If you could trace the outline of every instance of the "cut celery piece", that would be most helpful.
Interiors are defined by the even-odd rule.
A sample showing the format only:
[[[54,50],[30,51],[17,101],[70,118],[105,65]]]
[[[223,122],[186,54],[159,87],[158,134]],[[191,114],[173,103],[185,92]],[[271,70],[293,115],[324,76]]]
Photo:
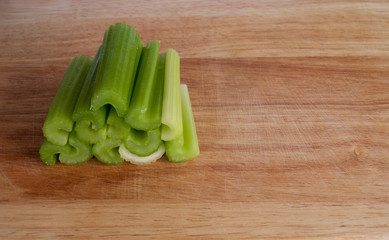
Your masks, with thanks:
[[[107,104],[112,105],[116,110],[119,116],[122,117],[127,113],[132,93],[135,73],[133,72],[137,70],[138,54],[140,46],[140,36],[136,33],[134,28],[122,23],[118,23],[113,26],[110,26],[106,38],[106,43],[104,43],[103,56],[98,68],[97,76],[91,101],[91,108],[95,111]]]
[[[183,128],[183,134],[178,138],[174,140],[165,142],[166,154],[169,160],[173,162],[181,162],[191,160],[197,157],[200,153],[199,148],[197,136],[191,105],[188,89],[185,84],[181,84],[181,98],[182,106]]]
[[[86,162],[93,157],[92,150],[92,145],[81,141],[77,137],[76,132],[72,131],[69,136],[69,144],[71,147],[71,151],[69,152],[61,152],[59,156],[59,161],[64,164],[69,165],[74,165],[84,163]]]
[[[81,120],[76,122],[74,129],[77,134],[77,137],[81,140],[87,143],[91,144],[95,144],[105,139],[107,134],[107,127],[105,124],[102,128],[96,129],[94,129],[90,120]]]
[[[39,151],[41,160],[47,165],[51,166],[55,165],[58,157],[61,153],[67,153],[71,151],[71,147],[67,144],[63,146],[61,146],[54,144],[50,142],[46,139],[44,139],[44,141]]]
[[[123,163],[124,160],[121,158],[119,152],[118,152],[121,141],[118,139],[113,139],[107,138],[106,140],[98,143],[94,145],[92,151],[96,158],[101,162],[110,165],[117,165]]]
[[[145,46],[143,50],[138,74],[135,83],[134,91],[131,100],[129,110],[125,118],[126,122],[133,128],[139,130],[148,131],[160,127],[161,123],[162,100],[164,72],[164,57],[158,53],[160,45],[159,41],[152,41]]]
[[[109,114],[107,120],[107,126],[108,124],[107,131],[107,135],[109,138],[122,140],[126,138],[129,135],[131,128],[124,120],[124,119],[119,117],[116,112],[115,108],[110,108]]]
[[[92,63],[92,57],[81,55],[72,59],[67,69],[50,108],[43,126],[43,132],[47,140],[57,145],[63,146],[67,143],[69,134],[72,130],[74,122],[72,118],[73,111],[85,78],[89,70]]]
[[[67,145],[61,146],[57,145],[45,139],[40,149],[40,157],[43,162],[49,166],[53,166],[56,162],[57,158],[58,158],[60,162],[65,164],[70,165],[80,164],[86,162],[92,158],[92,145],[83,142],[78,139],[75,132],[73,130],[69,136],[69,141]]]
[[[104,106],[96,111],[92,111],[90,108],[91,98],[96,77],[97,67],[99,63],[101,58],[101,54],[104,44],[99,48],[97,53],[83,85],[82,89],[73,113],[73,120],[76,121],[75,130],[79,139],[85,142],[90,144],[94,144],[105,139],[106,135],[106,127],[105,123],[108,110],[108,106]],[[107,34],[105,34],[106,39]]]
[[[130,129],[130,132],[126,139],[124,140],[124,144],[127,149],[131,152],[139,156],[147,156],[151,154],[156,151],[162,142],[161,139],[161,135],[160,128],[156,128],[156,129],[149,131],[144,131],[132,129]]]
[[[91,67],[86,78],[82,88],[77,102],[72,116],[73,120],[77,122],[82,121],[88,121],[88,124],[82,124],[82,126],[89,128],[85,130],[81,130],[83,132],[88,131],[91,135],[94,130],[96,130],[96,135],[99,135],[98,130],[104,127],[108,110],[108,106],[104,106],[96,111],[92,111],[90,108],[91,103],[91,99],[93,92],[96,76],[97,68],[99,64],[101,57],[102,51],[104,44],[99,48],[94,59]],[[81,124],[75,124],[79,126],[76,129],[77,134],[80,139],[89,143],[95,143],[92,139],[92,141],[87,140],[86,136],[82,136],[80,133]],[[107,34],[105,34],[106,39]]]
[[[162,157],[165,152],[165,148],[163,142],[159,147],[157,151],[148,156],[143,156],[145,157],[139,156],[128,151],[124,145],[121,145],[119,149],[120,156],[126,161],[128,161],[136,165],[144,165],[149,164],[156,161]]]
[[[165,75],[164,84],[163,100],[162,111],[162,115],[161,138],[165,141],[169,141],[175,139],[181,135],[183,130],[182,127],[182,114],[180,92],[180,60],[179,56],[176,51],[172,49],[168,49],[166,53]]]

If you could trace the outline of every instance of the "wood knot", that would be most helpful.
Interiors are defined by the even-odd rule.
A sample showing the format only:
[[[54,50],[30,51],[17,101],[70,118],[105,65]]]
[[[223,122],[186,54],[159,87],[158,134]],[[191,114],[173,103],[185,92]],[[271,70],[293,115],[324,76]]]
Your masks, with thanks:
[[[361,155],[361,150],[359,148],[355,148],[354,150],[354,154],[357,156]]]

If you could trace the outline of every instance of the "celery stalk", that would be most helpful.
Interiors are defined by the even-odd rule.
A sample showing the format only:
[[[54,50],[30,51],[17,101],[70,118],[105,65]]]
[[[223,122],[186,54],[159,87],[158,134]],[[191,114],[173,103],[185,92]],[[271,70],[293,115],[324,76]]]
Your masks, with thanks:
[[[143,50],[138,74],[135,83],[134,91],[131,100],[129,110],[125,118],[126,122],[134,129],[146,131],[161,127],[162,98],[162,92],[164,68],[164,64],[163,57],[158,54],[160,45],[159,41],[152,41],[145,46]]]
[[[162,117],[161,136],[163,141],[169,141],[175,139],[181,135],[183,130],[182,127],[182,114],[180,92],[180,59],[176,51],[172,49],[168,49],[166,53],[165,75],[164,84],[163,100],[162,111]]]
[[[105,125],[102,127],[98,129],[93,129],[92,121],[90,120],[81,120],[76,122],[74,129],[77,134],[77,137],[81,140],[87,143],[91,144],[95,144],[105,139],[107,134],[107,126]]]
[[[128,161],[136,165],[144,165],[149,164],[156,161],[162,157],[165,152],[165,148],[163,143],[161,143],[161,144],[158,149],[158,150],[151,154],[147,156],[139,156],[130,152],[126,149],[124,145],[121,145],[119,149],[120,156],[126,161]]]
[[[105,121],[107,113],[107,108],[106,106],[97,110],[98,111],[92,111],[90,108],[91,103],[91,99],[93,92],[96,76],[97,68],[99,64],[101,57],[102,50],[104,46],[102,45],[99,49],[93,61],[90,69],[83,85],[72,115],[73,120],[77,122],[81,120],[90,120],[93,129],[97,129],[101,128],[105,125]]]
[[[54,144],[50,142],[46,139],[44,139],[44,141],[39,150],[41,160],[47,165],[51,166],[55,165],[58,157],[61,153],[67,153],[71,151],[71,147],[67,144],[63,146],[61,146]]]
[[[183,134],[178,138],[174,140],[165,142],[166,154],[169,160],[173,162],[180,162],[187,161],[193,159],[198,156],[200,152],[198,142],[194,120],[192,111],[188,89],[185,84],[181,84],[181,97],[182,107],[183,129]]]
[[[104,43],[102,44],[97,52],[87,76],[81,90],[80,95],[78,98],[77,103],[74,109],[73,116],[73,120],[77,122],[82,121],[88,121],[90,124],[83,124],[84,127],[90,128],[91,131],[95,130],[97,131],[105,126],[105,122],[107,115],[108,110],[108,106],[104,106],[96,111],[92,111],[90,108],[92,95],[95,82],[96,78],[96,74],[98,66],[101,61],[102,53],[104,47]],[[79,125],[76,131],[79,138],[84,141],[94,143],[93,141],[90,141],[80,134],[77,130],[81,127]],[[107,32],[104,37],[105,39],[107,36]],[[104,38],[104,42],[106,41]]]
[[[124,140],[124,144],[127,149],[131,152],[139,156],[147,156],[151,154],[156,151],[162,142],[161,139],[161,135],[160,128],[156,128],[156,129],[149,131],[144,131],[140,130],[130,129],[130,132],[126,139]]]
[[[121,140],[117,139],[113,139],[107,138],[107,139],[94,145],[92,151],[95,156],[100,162],[111,165],[117,165],[123,163],[124,160],[121,158],[119,152],[118,152],[120,144],[121,144]]]
[[[106,135],[106,128],[105,123],[108,110],[108,106],[104,106],[100,108],[96,111],[92,111],[90,108],[91,99],[93,92],[94,85],[96,77],[97,68],[100,61],[104,44],[99,48],[94,59],[91,67],[86,78],[82,88],[76,105],[72,117],[75,122],[76,120],[75,130],[79,139],[85,142],[90,144],[94,144],[105,139]],[[105,34],[105,38],[108,36]]]
[[[73,58],[65,73],[65,74],[50,108],[43,126],[43,132],[47,140],[57,145],[63,146],[67,143],[69,134],[72,130],[74,122],[72,118],[73,111],[80,92],[81,88],[92,63],[91,57],[82,55]]]
[[[122,140],[127,137],[130,132],[131,128],[124,120],[124,119],[119,117],[116,112],[115,108],[110,108],[109,114],[107,120],[107,135],[109,138]]]
[[[93,157],[92,150],[92,145],[81,141],[77,137],[76,132],[72,131],[69,136],[69,144],[71,147],[71,151],[69,152],[64,152],[60,153],[59,158],[60,162],[64,164],[70,165],[74,165],[84,163],[86,162]]]
[[[113,105],[120,117],[124,116],[128,110],[132,92],[135,74],[134,73],[137,69],[137,59],[140,46],[140,36],[136,33],[134,28],[122,23],[118,23],[113,26],[110,26],[107,34],[106,43],[103,43],[104,47],[102,61],[98,68],[96,83],[95,84],[91,101],[91,108],[95,111],[107,104]]]
[[[40,156],[43,162],[49,166],[53,166],[56,162],[57,158],[61,161],[60,162],[65,164],[70,165],[80,164],[86,162],[92,158],[92,145],[83,142],[78,139],[75,132],[73,131],[69,134],[69,139],[68,144],[63,146],[57,145],[45,139],[40,149]]]

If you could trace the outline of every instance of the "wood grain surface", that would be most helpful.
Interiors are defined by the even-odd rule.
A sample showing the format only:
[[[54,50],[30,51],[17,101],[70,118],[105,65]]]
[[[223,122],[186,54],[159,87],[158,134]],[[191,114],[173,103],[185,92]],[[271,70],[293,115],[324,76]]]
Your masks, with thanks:
[[[0,1],[0,239],[11,239],[171,239],[389,239],[389,3],[385,1],[165,1],[22,1]],[[169,163],[166,158],[147,166],[122,165],[106,166],[94,159],[80,166],[46,166],[40,161],[38,151],[43,139],[41,128],[50,105],[70,59],[79,54],[94,55],[108,26],[119,21],[133,25],[145,41],[160,40],[162,51],[170,47],[180,52],[182,82],[188,84],[196,123],[201,153],[195,161],[179,164]]]

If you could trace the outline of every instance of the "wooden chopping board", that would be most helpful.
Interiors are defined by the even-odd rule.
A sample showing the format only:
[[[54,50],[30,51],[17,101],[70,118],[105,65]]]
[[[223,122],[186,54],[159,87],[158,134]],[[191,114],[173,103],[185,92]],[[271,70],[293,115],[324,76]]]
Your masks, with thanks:
[[[349,1],[178,1],[126,1],[111,3],[107,1],[0,1],[0,239],[121,239],[135,238],[180,239],[389,239],[389,4],[384,1],[353,3]],[[144,41],[161,40],[162,52],[171,46],[181,54],[181,81],[189,86],[200,146],[201,154],[195,161],[179,164],[169,163],[166,158],[147,166],[122,165],[106,167],[94,159],[80,166],[46,166],[40,162],[38,151],[43,139],[41,128],[60,81],[71,58],[80,54],[94,55],[108,26],[120,21],[133,25]]]

